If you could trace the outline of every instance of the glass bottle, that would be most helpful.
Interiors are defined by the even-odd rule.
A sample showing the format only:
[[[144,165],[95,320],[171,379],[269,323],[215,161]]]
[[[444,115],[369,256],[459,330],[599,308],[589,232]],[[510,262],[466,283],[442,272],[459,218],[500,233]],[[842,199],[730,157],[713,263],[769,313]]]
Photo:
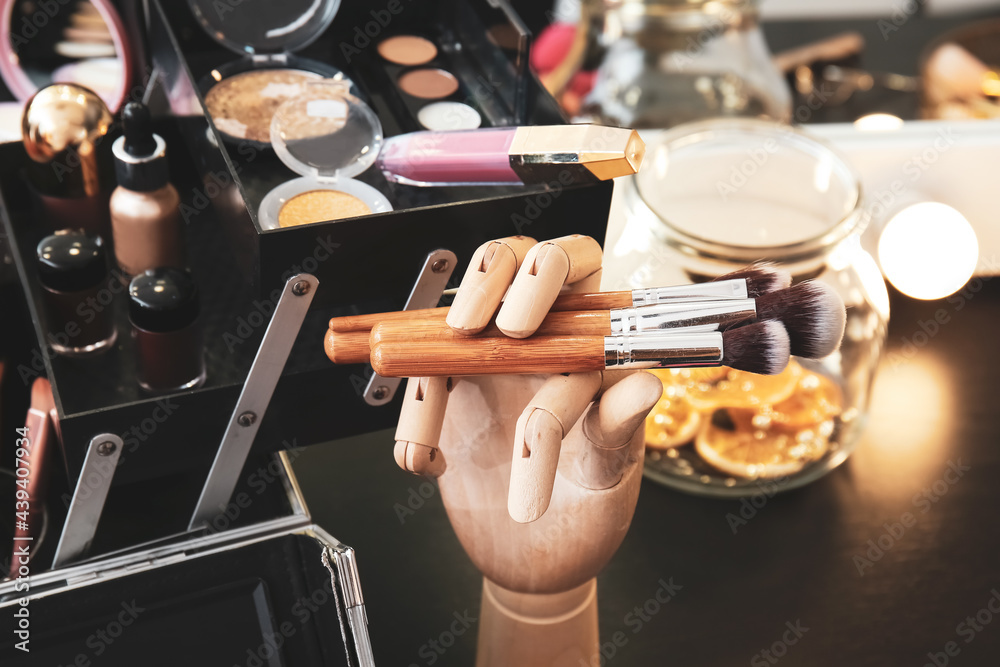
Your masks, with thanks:
[[[697,493],[728,496],[753,495],[763,490],[793,488],[817,478],[843,462],[856,445],[867,418],[870,389],[886,336],[889,304],[886,287],[875,261],[861,246],[860,235],[867,218],[857,174],[832,148],[801,131],[776,123],[745,119],[713,119],[669,130],[649,148],[642,171],[622,189],[629,217],[619,238],[608,238],[604,273],[620,278],[605,288],[622,289],[703,281],[764,259],[790,271],[795,282],[811,278],[831,286],[847,304],[846,329],[839,349],[819,361],[793,357],[787,370],[778,376],[763,376],[727,369],[674,369],[656,372],[664,382],[664,395],[647,420],[646,474],[667,485]]]
[[[788,122],[791,114],[791,93],[774,65],[758,22],[757,0],[585,0],[583,15],[595,46],[584,60],[584,65],[600,60],[593,88],[585,99],[578,120],[636,128],[669,128],[681,123],[717,116],[764,117]]]
[[[182,390],[201,386],[206,378],[202,332],[200,322],[200,302],[197,287],[189,271],[167,267],[145,270],[131,280],[129,288],[129,315],[137,353],[137,380],[142,388],[150,392]]]
[[[66,229],[41,239],[36,249],[38,269],[46,315],[47,338],[53,351],[64,356],[80,356],[105,351],[115,344],[117,336],[114,313],[113,292],[109,287],[106,250],[101,237],[83,231]]]

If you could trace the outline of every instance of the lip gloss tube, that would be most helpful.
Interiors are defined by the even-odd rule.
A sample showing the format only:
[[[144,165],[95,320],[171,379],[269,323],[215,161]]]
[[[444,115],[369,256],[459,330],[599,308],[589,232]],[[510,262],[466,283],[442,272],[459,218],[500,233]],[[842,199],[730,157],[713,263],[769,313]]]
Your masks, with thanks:
[[[646,147],[635,130],[594,125],[567,125],[494,128],[459,131],[417,132],[386,138],[377,161],[378,167],[390,182],[423,187],[466,185],[511,185],[556,182],[566,185],[599,181],[637,173]]]

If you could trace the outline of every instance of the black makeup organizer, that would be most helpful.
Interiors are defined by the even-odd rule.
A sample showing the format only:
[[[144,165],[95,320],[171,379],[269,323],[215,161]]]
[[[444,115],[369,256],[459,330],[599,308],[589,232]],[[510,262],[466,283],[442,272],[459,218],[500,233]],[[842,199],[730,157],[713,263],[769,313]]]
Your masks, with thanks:
[[[204,110],[204,91],[214,77],[249,67],[307,67],[310,60],[341,69],[379,117],[386,137],[420,129],[415,113],[424,102],[403,92],[394,81],[406,68],[381,59],[376,44],[392,35],[415,34],[435,42],[439,55],[427,66],[444,68],[459,79],[458,92],[446,98],[473,106],[488,126],[562,124],[559,107],[526,68],[530,35],[504,0],[344,1],[325,33],[296,54],[239,56],[210,37],[185,2],[146,1],[147,99],[169,148],[172,181],[181,194],[189,263],[201,290],[208,381],[199,389],[151,396],[138,388],[124,302],[116,303],[119,340],[114,349],[96,357],[69,359],[42,352],[25,358],[25,383],[36,373],[50,378],[60,414],[66,493],[86,470],[88,446],[97,433],[119,434],[124,444],[90,552],[97,556],[39,576],[39,586],[70,588],[56,605],[38,602],[40,612],[84,639],[91,623],[78,623],[90,603],[95,617],[113,618],[122,591],[113,585],[73,592],[74,580],[89,577],[97,560],[117,573],[141,572],[129,582],[151,582],[167,573],[180,582],[226,572],[225,583],[205,584],[203,594],[173,592],[151,613],[167,628],[180,626],[179,610],[210,609],[229,615],[252,599],[261,617],[247,640],[273,633],[325,575],[316,540],[343,548],[342,561],[353,563],[353,552],[311,524],[288,468],[296,448],[393,426],[398,415],[402,392],[376,406],[368,403],[370,367],[332,365],[321,348],[327,320],[333,316],[401,309],[433,252],[453,251],[458,263],[446,267],[452,287],[458,283],[474,250],[486,240],[523,233],[541,240],[578,232],[603,240],[613,185],[420,188],[390,184],[373,168],[357,177],[385,193],[395,206],[393,212],[276,230],[262,230],[256,218],[257,205],[272,187],[295,176],[267,149],[221,136]],[[264,416],[234,494],[251,494],[256,500],[219,529],[191,535],[186,527],[286,279],[301,272],[315,275],[319,285]],[[0,210],[24,290],[39,352],[46,349],[37,275],[31,260],[35,244],[55,224],[40,217],[29,192],[19,184],[27,157],[20,144],[0,145]],[[333,636],[336,604],[319,609],[303,627],[312,639],[261,665],[337,664],[343,655],[341,637]],[[222,12],[233,27],[246,18],[265,20],[274,7],[312,7],[312,0],[231,0],[204,4]],[[50,562],[66,508],[51,491],[50,534],[37,557],[40,568]],[[259,472],[278,461],[282,482],[256,494]],[[273,558],[252,553],[262,527],[270,527]],[[262,576],[250,565],[257,556],[270,563]],[[0,657],[16,655],[9,644],[0,643]],[[220,647],[219,660],[232,659]]]

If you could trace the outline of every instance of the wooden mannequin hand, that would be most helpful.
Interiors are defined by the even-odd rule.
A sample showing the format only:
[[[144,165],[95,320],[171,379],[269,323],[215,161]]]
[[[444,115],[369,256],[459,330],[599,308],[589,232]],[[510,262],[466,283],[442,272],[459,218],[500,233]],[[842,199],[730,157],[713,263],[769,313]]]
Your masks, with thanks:
[[[528,593],[557,593],[577,587],[594,577],[613,555],[627,531],[638,495],[643,455],[642,421],[663,392],[660,380],[647,373],[605,371],[564,375],[499,375],[456,378],[409,378],[396,439],[396,460],[405,470],[437,477],[448,515],[465,550],[487,578],[507,590]],[[576,236],[539,244],[523,237],[490,242],[478,250],[447,319],[453,329],[474,335],[488,324],[506,292],[506,298],[495,321],[509,335],[524,337],[533,334],[565,282],[580,291],[594,291],[599,280],[600,248],[592,238]]]

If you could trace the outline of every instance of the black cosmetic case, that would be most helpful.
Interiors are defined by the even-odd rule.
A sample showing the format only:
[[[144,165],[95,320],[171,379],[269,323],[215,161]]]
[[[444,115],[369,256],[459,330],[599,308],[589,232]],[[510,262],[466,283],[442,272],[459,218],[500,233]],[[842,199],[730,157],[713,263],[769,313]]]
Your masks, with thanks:
[[[137,664],[302,665],[370,664],[363,601],[353,551],[312,524],[288,464],[296,448],[390,427],[397,419],[403,392],[379,406],[364,401],[370,366],[333,366],[321,350],[329,317],[401,309],[430,254],[444,248],[457,256],[449,287],[458,283],[475,248],[491,239],[523,233],[541,240],[579,232],[603,241],[613,184],[418,189],[389,184],[374,168],[358,177],[390,195],[396,211],[287,229],[261,230],[255,208],[271,187],[293,176],[268,149],[246,150],[225,140],[204,112],[205,79],[223,67],[253,67],[258,56],[238,56],[210,37],[185,2],[149,0],[145,3],[147,67],[138,93],[157,116],[156,130],[169,145],[171,177],[190,216],[184,228],[189,264],[202,291],[207,383],[198,389],[151,396],[136,387],[134,352],[122,296],[115,305],[119,339],[114,349],[94,358],[68,359],[44,353],[46,324],[32,251],[40,238],[51,231],[21,179],[27,157],[21,144],[0,145],[0,213],[33,328],[34,345],[11,371],[27,384],[38,374],[50,378],[60,418],[66,478],[50,494],[50,533],[37,552],[27,592],[15,580],[0,585],[0,613],[6,630],[0,648],[3,665]],[[344,71],[379,116],[386,136],[419,130],[415,103],[391,87],[399,68],[379,62],[375,44],[394,33],[415,33],[438,39],[442,58],[462,82],[457,97],[479,109],[486,126],[564,124],[558,106],[526,68],[531,36],[504,0],[401,1],[385,23],[385,0],[345,0],[325,33],[298,53],[266,57],[316,60]],[[188,533],[187,523],[287,277],[306,270],[320,283],[265,414],[229,509],[219,525]],[[69,494],[85,469],[89,442],[100,433],[118,434],[124,444],[88,558],[48,572]],[[227,19],[271,5],[313,7],[313,0],[209,2],[228,11]],[[29,601],[32,654],[17,650],[20,600]],[[278,462],[281,472],[257,494],[254,472]],[[235,500],[252,498],[246,508]]]
[[[272,481],[261,491],[245,484],[235,494],[227,512],[205,530],[174,535],[115,551],[49,571],[42,571],[43,559],[31,564],[28,576],[0,583],[0,664],[47,667],[89,665],[253,665],[259,667],[290,667],[294,665],[374,665],[354,551],[312,523],[287,461],[283,455],[271,463]],[[128,532],[120,516],[105,516],[100,529]],[[133,497],[133,502],[156,502]],[[53,540],[59,535],[45,535],[44,540]],[[158,501],[172,501],[168,493]]]

